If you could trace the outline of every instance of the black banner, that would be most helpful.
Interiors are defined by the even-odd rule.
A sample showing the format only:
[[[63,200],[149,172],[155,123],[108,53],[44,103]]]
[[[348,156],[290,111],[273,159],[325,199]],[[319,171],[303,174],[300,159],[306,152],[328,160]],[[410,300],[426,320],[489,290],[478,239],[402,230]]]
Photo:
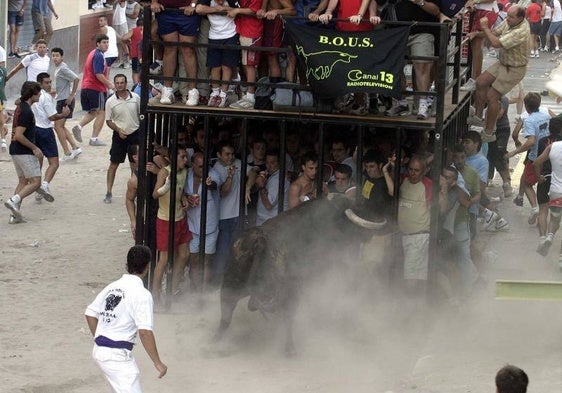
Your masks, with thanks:
[[[400,82],[404,66],[404,58],[409,31],[409,26],[365,32],[344,32],[294,24],[287,20],[285,27],[301,65],[306,71],[308,81],[315,95],[321,98],[334,97],[354,92],[380,93],[397,98],[400,97],[401,86]]]

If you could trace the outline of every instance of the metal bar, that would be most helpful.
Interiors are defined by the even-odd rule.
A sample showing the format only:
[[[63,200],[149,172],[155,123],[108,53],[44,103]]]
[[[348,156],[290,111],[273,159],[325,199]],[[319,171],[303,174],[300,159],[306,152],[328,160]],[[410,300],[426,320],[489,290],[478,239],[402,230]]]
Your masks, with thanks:
[[[277,209],[278,213],[283,212],[284,208],[285,190],[286,168],[286,122],[283,120],[280,125],[279,146],[279,158],[280,162],[278,191],[278,207]]]
[[[325,132],[324,123],[320,123],[319,130],[319,136],[318,159],[318,167],[317,176],[315,180],[316,182],[316,186],[317,196],[322,195],[322,184],[324,177],[324,169],[323,165],[324,161]],[[300,170],[300,162],[299,166],[298,170]]]
[[[170,181],[170,199],[168,216],[169,220],[168,225],[168,231],[169,235],[168,240],[168,255],[166,270],[166,289],[165,306],[166,310],[169,310],[171,303],[171,291],[173,268],[175,254],[174,249],[175,251],[175,216],[177,187],[177,158],[178,154],[177,137],[177,116],[172,116],[169,136],[170,145],[169,152],[171,164]]]
[[[546,281],[530,281],[508,280],[496,280],[496,294],[495,299],[500,300],[562,300],[562,282]]]
[[[248,156],[247,147],[247,118],[243,118],[240,130],[241,133],[240,138],[240,145],[239,147],[241,164],[240,185],[239,217],[238,224],[238,229],[241,230],[244,228],[244,224],[246,220],[247,213],[246,208],[246,193],[247,171],[247,154]]]
[[[204,288],[205,256],[206,234],[207,208],[208,202],[208,194],[209,190],[207,185],[206,180],[209,175],[209,166],[211,150],[211,134],[209,116],[204,116],[204,129],[205,131],[203,159],[203,170],[201,182],[200,209],[201,212],[200,217],[200,234],[199,252],[198,254],[201,274],[200,281]],[[198,190],[193,190],[196,194]]]

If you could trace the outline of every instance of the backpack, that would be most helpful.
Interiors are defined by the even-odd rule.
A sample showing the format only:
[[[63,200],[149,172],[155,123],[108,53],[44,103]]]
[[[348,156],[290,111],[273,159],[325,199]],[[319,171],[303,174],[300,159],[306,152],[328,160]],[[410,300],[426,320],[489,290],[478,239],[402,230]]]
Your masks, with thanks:
[[[255,92],[255,100],[254,109],[263,110],[270,110],[274,108],[272,103],[271,96],[273,95],[274,91],[273,87],[268,85],[257,85]],[[262,77],[256,82],[259,84],[267,84],[271,83],[269,77]]]
[[[307,112],[314,112],[316,108],[312,92],[291,88],[288,86],[294,85],[289,82],[279,82],[277,85],[271,98],[273,106],[273,110]],[[284,84],[287,87],[283,87]]]

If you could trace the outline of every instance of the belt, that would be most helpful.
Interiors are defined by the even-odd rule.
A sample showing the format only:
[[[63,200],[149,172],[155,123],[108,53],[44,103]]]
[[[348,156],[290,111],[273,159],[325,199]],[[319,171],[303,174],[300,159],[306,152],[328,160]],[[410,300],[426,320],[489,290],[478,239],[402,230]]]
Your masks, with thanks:
[[[130,342],[126,341],[115,341],[108,338],[104,336],[101,335],[95,338],[95,343],[99,346],[112,348],[123,349],[127,349],[131,351],[132,351],[134,344]]]

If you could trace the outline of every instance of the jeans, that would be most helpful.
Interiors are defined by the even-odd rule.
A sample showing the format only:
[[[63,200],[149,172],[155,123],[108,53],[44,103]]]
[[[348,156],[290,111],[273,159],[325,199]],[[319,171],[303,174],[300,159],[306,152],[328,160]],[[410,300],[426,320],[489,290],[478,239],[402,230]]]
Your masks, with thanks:
[[[221,220],[219,222],[219,233],[216,252],[213,262],[214,266],[213,269],[214,275],[213,280],[217,283],[221,283],[227,261],[231,253],[230,250],[231,245],[238,233],[239,229],[239,217],[233,217],[233,218]]]
[[[455,260],[459,270],[461,285],[461,294],[465,296],[469,295],[472,288],[473,276],[476,275],[476,269],[473,264],[471,257],[470,247],[471,239],[468,221],[462,221],[454,224],[454,237],[456,245],[456,251]]]

